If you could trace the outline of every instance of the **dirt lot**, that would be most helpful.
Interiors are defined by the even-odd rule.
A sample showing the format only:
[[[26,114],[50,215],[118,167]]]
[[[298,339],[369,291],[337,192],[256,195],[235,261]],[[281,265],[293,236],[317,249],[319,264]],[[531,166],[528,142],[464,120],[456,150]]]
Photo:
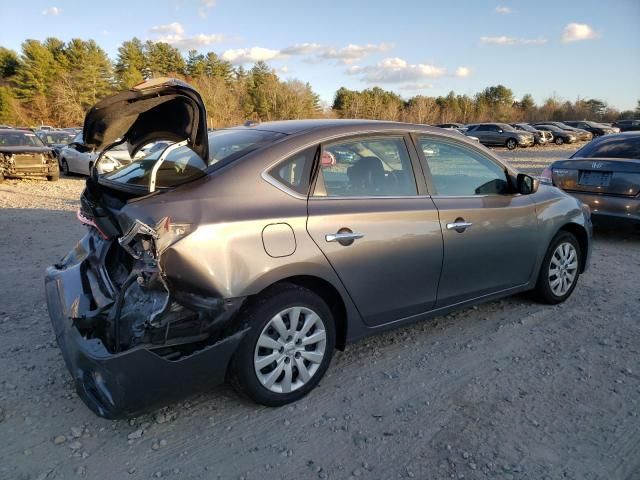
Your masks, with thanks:
[[[327,376],[316,391],[295,405],[278,409],[261,408],[241,401],[226,386],[129,421],[107,421],[94,416],[77,397],[56,344],[44,304],[43,269],[67,252],[84,231],[73,215],[83,180],[63,178],[59,183],[7,181],[0,186],[0,444],[0,479],[98,478],[253,479],[349,478],[386,479],[397,478],[640,479],[640,235],[627,231],[597,231],[592,263],[571,299],[558,307],[541,306],[518,296],[404,328],[356,344],[337,354]],[[524,170],[539,172],[548,161],[568,155],[573,148],[549,148],[499,152]]]

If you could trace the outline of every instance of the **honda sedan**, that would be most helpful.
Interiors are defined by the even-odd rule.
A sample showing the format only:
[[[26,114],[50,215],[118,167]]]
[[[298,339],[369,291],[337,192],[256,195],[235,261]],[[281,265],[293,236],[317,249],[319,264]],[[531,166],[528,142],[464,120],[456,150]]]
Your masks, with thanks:
[[[552,305],[568,299],[589,262],[591,235],[589,210],[560,190],[515,170],[487,149],[461,135],[422,125],[361,120],[310,120],[273,122],[207,132],[206,112],[200,96],[192,87],[178,80],[158,78],[102,101],[85,116],[84,140],[88,148],[100,151],[122,137],[133,155],[148,142],[173,141],[164,149],[103,176],[94,168],[82,196],[78,219],[87,226],[87,233],[66,257],[47,270],[45,282],[48,307],[57,340],[81,398],[101,417],[127,416],[228,379],[243,396],[272,407],[296,401],[313,389],[326,372],[335,349],[382,331],[518,292],[532,291],[539,300]]]

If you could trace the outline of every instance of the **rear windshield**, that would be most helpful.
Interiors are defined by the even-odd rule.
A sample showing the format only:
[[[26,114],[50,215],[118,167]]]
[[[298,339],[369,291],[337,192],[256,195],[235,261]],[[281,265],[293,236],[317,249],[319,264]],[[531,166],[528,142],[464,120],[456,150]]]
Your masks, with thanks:
[[[630,136],[610,137],[606,136],[597,141],[589,143],[573,154],[571,158],[613,158],[636,159],[640,159],[640,135],[635,136]]]
[[[157,172],[156,183],[157,188],[167,188],[190,182],[204,175],[208,172],[226,165],[247,154],[272,143],[285,135],[280,133],[244,128],[220,130],[209,133],[209,158],[207,164],[194,152],[186,146],[179,147],[169,153]],[[148,187],[153,167],[164,151],[166,147],[156,150],[141,159],[113,172],[105,174],[101,177],[111,182],[117,182],[133,187]]]
[[[10,132],[0,132],[0,146],[12,146],[35,147],[44,147],[42,142],[35,133],[18,131],[12,131]]]

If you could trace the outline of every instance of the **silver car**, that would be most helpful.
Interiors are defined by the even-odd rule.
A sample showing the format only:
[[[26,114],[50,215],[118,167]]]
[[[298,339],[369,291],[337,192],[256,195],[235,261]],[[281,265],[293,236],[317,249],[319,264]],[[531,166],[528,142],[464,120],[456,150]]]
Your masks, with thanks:
[[[294,401],[313,390],[328,368],[335,349],[379,332],[519,292],[533,291],[540,301],[554,305],[569,298],[589,262],[592,231],[589,210],[572,197],[513,168],[484,147],[456,133],[421,125],[361,120],[309,120],[273,122],[207,132],[206,113],[199,93],[179,80],[156,79],[100,102],[87,116],[84,127],[86,146],[99,150],[121,136],[134,153],[148,142],[167,140],[175,144],[104,176],[93,170],[81,199],[80,219],[88,231],[70,253],[47,270],[45,281],[48,309],[60,348],[82,398],[95,413],[107,417],[128,416],[227,379],[244,396],[273,407]]]

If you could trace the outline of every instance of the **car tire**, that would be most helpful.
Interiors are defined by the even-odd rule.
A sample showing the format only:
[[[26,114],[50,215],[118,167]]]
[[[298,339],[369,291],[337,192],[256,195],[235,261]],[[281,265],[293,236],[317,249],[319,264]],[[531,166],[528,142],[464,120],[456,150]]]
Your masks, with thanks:
[[[55,172],[57,173],[52,174],[48,176],[47,175],[47,180],[50,181],[54,182],[59,180],[60,173],[59,172]]]
[[[258,297],[250,300],[248,305],[241,313],[243,327],[250,327],[230,362],[228,377],[230,383],[238,393],[257,403],[268,406],[280,406],[299,400],[312,390],[324,375],[331,361],[335,344],[335,324],[331,310],[322,298],[309,289],[292,284],[285,283],[269,288]],[[297,313],[296,327],[291,324]]]
[[[93,166],[93,162],[89,162],[88,169],[88,173],[89,171],[88,175],[91,176]]]
[[[70,176],[70,172],[68,164],[65,158],[62,158],[60,161],[60,168],[62,172],[65,176]]]
[[[556,137],[554,141],[555,144],[558,145],[563,145],[564,141],[563,138],[559,137]]]
[[[513,138],[509,138],[506,142],[505,146],[506,144],[507,149],[512,150],[514,150],[517,146],[517,140]]]
[[[552,240],[542,263],[534,292],[534,295],[539,302],[550,304],[557,304],[565,301],[572,293],[578,282],[581,266],[581,251],[579,243],[574,235],[566,231],[561,231]]]

